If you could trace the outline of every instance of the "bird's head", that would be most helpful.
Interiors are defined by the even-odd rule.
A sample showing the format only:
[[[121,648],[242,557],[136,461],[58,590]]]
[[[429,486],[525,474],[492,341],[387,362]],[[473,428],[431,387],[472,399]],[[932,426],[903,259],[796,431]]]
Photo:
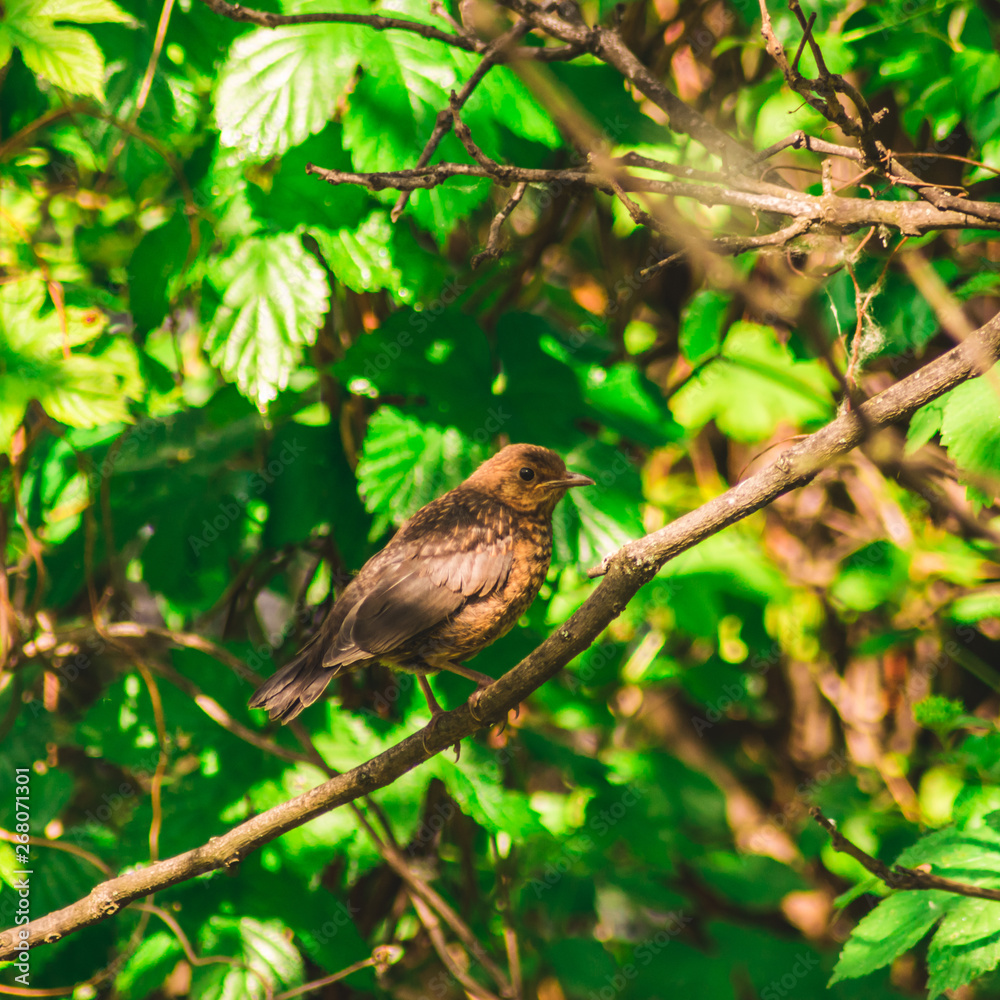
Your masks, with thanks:
[[[480,466],[466,482],[467,486],[500,500],[517,511],[551,513],[559,499],[572,487],[594,485],[594,479],[569,471],[560,456],[551,450],[536,445],[514,444],[506,447]]]

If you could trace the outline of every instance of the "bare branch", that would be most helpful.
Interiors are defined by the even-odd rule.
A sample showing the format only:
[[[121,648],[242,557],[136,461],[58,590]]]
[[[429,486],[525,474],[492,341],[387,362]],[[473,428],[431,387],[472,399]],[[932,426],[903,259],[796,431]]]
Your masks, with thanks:
[[[499,245],[500,234],[502,225],[516,206],[522,199],[527,189],[527,182],[519,182],[501,210],[496,215],[492,221],[486,247],[483,251],[475,255],[471,261],[471,266],[474,270],[479,267],[484,261],[498,258],[502,252]]]
[[[835,850],[847,854],[856,860],[868,871],[890,888],[902,891],[937,889],[969,897],[1000,901],[1000,890],[970,884],[899,865],[888,866],[864,851],[841,834],[832,821],[825,816],[819,808],[813,807],[810,811],[814,819],[829,833]]]
[[[884,392],[840,416],[823,429],[791,446],[768,466],[711,501],[660,530],[626,545],[591,573],[607,576],[576,613],[528,656],[484,691],[476,707],[483,720],[499,719],[586,649],[623,610],[640,588],[651,579],[668,560],[715,533],[767,505],[777,497],[810,481],[822,469],[860,443],[868,433],[904,418],[963,381],[980,373],[1000,355],[1000,314],[959,345]],[[482,726],[465,704],[367,762],[257,816],[187,852],[125,873],[101,884],[76,903],[0,934],[0,958],[6,958],[25,948],[53,942],[115,914],[126,905],[149,894],[212,871],[234,868],[242,858],[284,833],[320,815],[386,785]]]
[[[475,37],[470,33],[451,33],[425,23],[406,18],[335,12],[323,12],[283,15],[230,3],[225,0],[202,0],[214,13],[238,22],[247,23],[266,28],[319,23],[357,24],[379,30],[398,30],[410,32],[471,52],[483,53],[489,49],[489,43]],[[580,53],[580,49],[572,45],[551,47],[522,47],[503,53],[498,61],[515,58],[520,60],[549,61],[562,61],[574,58]]]
[[[758,212],[772,212],[810,221],[830,232],[850,232],[875,225],[889,226],[907,235],[918,235],[931,230],[967,228],[974,225],[983,228],[1000,229],[1000,219],[988,221],[973,217],[968,208],[982,204],[959,200],[965,211],[944,211],[923,203],[815,196],[771,186],[776,193],[757,193],[724,187],[630,176],[617,178],[623,191],[638,191],[692,198],[706,205],[728,205]],[[607,176],[584,167],[561,169],[522,168],[497,163],[478,150],[482,162],[471,164],[444,162],[422,168],[385,172],[360,173],[331,170],[309,163],[305,170],[333,184],[352,183],[376,190],[386,189],[411,190],[435,187],[453,177],[486,178],[504,184],[526,183],[591,188],[613,194],[613,186]]]
[[[451,95],[450,108],[442,110],[438,113],[434,128],[415,166],[419,168],[429,163],[440,142],[451,127],[456,114],[463,106],[490,69],[504,58],[511,47],[532,28],[528,21],[520,20],[512,28],[489,44],[477,68],[458,93]],[[402,191],[391,212],[391,217],[394,222],[398,220],[409,199],[409,192]]]
[[[971,202],[959,195],[951,194],[935,184],[924,180],[903,166],[885,146],[874,138],[873,129],[882,111],[873,115],[860,92],[842,76],[828,71],[820,49],[812,34],[810,21],[806,20],[797,0],[789,0],[789,6],[798,18],[821,75],[816,79],[805,78],[789,61],[782,45],[776,37],[765,0],[759,0],[762,19],[761,32],[765,39],[765,47],[783,73],[789,87],[804,98],[816,111],[847,134],[856,137],[861,145],[864,162],[892,183],[913,189],[925,200],[940,210],[964,212],[982,222],[1000,222],[1000,204],[989,202]],[[836,97],[838,93],[847,97],[858,109],[860,120],[851,117]]]
[[[737,141],[711,123],[678,97],[653,75],[625,43],[617,29],[598,25],[592,28],[584,22],[575,3],[569,0],[559,5],[558,12],[542,9],[529,0],[498,0],[502,5],[516,12],[552,37],[590,52],[619,71],[629,82],[661,108],[668,116],[671,129],[689,135],[721,160],[728,169],[737,173],[757,174],[753,154]]]

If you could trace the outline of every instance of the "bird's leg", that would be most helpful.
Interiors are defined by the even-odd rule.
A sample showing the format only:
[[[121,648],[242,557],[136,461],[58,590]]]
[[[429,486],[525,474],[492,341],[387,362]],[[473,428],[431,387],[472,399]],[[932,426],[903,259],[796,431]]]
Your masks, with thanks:
[[[468,667],[458,662],[442,658],[427,661],[438,669],[451,671],[477,683],[477,689],[469,697],[468,702],[470,713],[475,721],[482,723],[486,721],[476,712],[476,707],[484,690],[495,682],[496,678]],[[498,731],[502,733],[507,723],[506,713]],[[515,709],[515,719],[519,714],[519,704]]]
[[[431,720],[428,728],[432,732],[444,712],[437,700],[424,673],[417,673],[417,679],[431,712]],[[460,759],[461,746],[460,741],[454,744],[455,758],[456,762]],[[426,732],[423,741],[426,752]]]

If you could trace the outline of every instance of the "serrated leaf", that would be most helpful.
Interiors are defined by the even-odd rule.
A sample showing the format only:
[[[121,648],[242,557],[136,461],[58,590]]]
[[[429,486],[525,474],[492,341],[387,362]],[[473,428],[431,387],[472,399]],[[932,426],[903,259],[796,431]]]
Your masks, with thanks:
[[[379,536],[392,524],[399,524],[427,503],[464,480],[487,456],[485,449],[469,440],[456,429],[424,424],[390,406],[383,406],[371,417],[356,472],[360,491],[367,510],[374,515],[373,537]]]
[[[896,863],[908,867],[931,865],[934,873],[979,885],[991,886],[1000,884],[1000,834],[988,828],[965,831],[954,828],[947,828],[928,834],[900,854]]]
[[[504,831],[520,844],[529,836],[541,832],[543,828],[540,816],[530,805],[524,792],[508,790],[502,785],[503,769],[494,766],[489,754],[478,744],[466,740],[461,757],[457,763],[440,756],[434,758],[432,767],[463,811],[490,832]]]
[[[288,939],[286,927],[277,920],[262,922],[250,917],[235,918],[214,916],[202,927],[202,945],[207,953],[227,956],[236,960],[234,964],[227,963],[203,967],[205,974],[196,978],[192,984],[191,996],[197,1000],[262,1000],[267,993],[296,987],[304,981],[304,967],[301,955]]]
[[[739,321],[731,327],[720,354],[699,371],[672,398],[671,407],[676,418],[691,432],[713,419],[722,431],[736,440],[749,442],[766,439],[782,423],[800,426],[829,419],[833,413],[832,378],[820,361],[800,361],[793,359],[787,347],[778,342],[773,328]]]
[[[357,28],[333,24],[319,24],[256,30],[235,40],[220,74],[215,104],[221,144],[238,150],[245,157],[263,160],[297,145],[311,134],[320,132],[333,116],[334,107],[353,76],[361,48]]]
[[[928,948],[928,993],[930,1000],[949,990],[957,990],[979,976],[995,968],[1000,962],[1000,901],[958,897],[958,901],[941,922]]]
[[[942,400],[941,440],[949,455],[969,477],[974,479],[976,492],[984,495],[990,501],[1000,490],[997,484],[1000,479],[1000,394],[997,389],[1000,382],[1000,365],[996,365],[986,375],[966,381],[949,392]]]
[[[373,291],[387,287],[396,294],[401,290],[402,274],[394,264],[390,250],[393,235],[387,212],[379,211],[374,213],[358,227],[333,231],[313,226],[310,231],[314,236],[329,267],[341,282],[356,291]]]
[[[391,32],[369,35],[361,63],[365,75],[351,94],[348,113],[344,117],[344,144],[351,149],[356,167],[363,170],[391,170],[409,163],[414,148],[419,148],[426,139],[440,108],[447,106],[449,91],[458,84],[457,67],[449,49],[442,45],[430,43],[409,32]]]
[[[210,280],[222,293],[222,301],[206,340],[212,360],[231,381],[262,410],[285,386],[300,357],[302,347],[315,341],[317,328],[327,308],[329,293],[326,276],[319,264],[303,248],[297,235],[287,234],[270,237],[256,237],[245,240],[235,254],[217,264]]]
[[[92,36],[81,29],[57,27],[50,22],[36,21],[28,24],[18,24],[18,33],[12,39],[20,50],[25,63],[33,72],[58,87],[71,93],[103,99],[104,58]]]
[[[88,428],[131,419],[127,405],[127,393],[137,394],[140,383],[134,347],[115,341],[101,354],[87,355],[65,352],[93,341],[105,330],[105,317],[97,309],[63,308],[61,315],[57,310],[41,311],[46,296],[44,283],[28,279],[12,282],[0,288],[0,451],[6,451],[28,404],[35,399],[52,418],[75,427]]]
[[[853,930],[841,953],[830,984],[846,979],[864,976],[886,965],[915,945],[961,898],[941,890],[899,892],[882,901],[873,912],[864,917]]]
[[[575,449],[565,456],[568,468],[595,479],[595,485],[569,491],[567,497],[557,506],[553,516],[554,557],[558,563],[579,563],[586,567],[593,565],[628,542],[642,536],[644,532],[639,514],[642,494],[640,478],[636,467],[622,452],[599,442],[590,442],[585,446]]]

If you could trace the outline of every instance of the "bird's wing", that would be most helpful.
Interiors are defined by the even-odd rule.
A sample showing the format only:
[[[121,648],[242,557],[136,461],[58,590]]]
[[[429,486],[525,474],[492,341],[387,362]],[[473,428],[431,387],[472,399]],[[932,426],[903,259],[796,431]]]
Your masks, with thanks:
[[[387,654],[454,613],[470,598],[487,595],[506,582],[513,560],[513,535],[495,522],[486,528],[468,509],[450,506],[446,517],[431,509],[425,518],[421,510],[383,551],[367,563],[352,586],[354,601],[324,659],[323,666],[345,665],[375,655]]]

